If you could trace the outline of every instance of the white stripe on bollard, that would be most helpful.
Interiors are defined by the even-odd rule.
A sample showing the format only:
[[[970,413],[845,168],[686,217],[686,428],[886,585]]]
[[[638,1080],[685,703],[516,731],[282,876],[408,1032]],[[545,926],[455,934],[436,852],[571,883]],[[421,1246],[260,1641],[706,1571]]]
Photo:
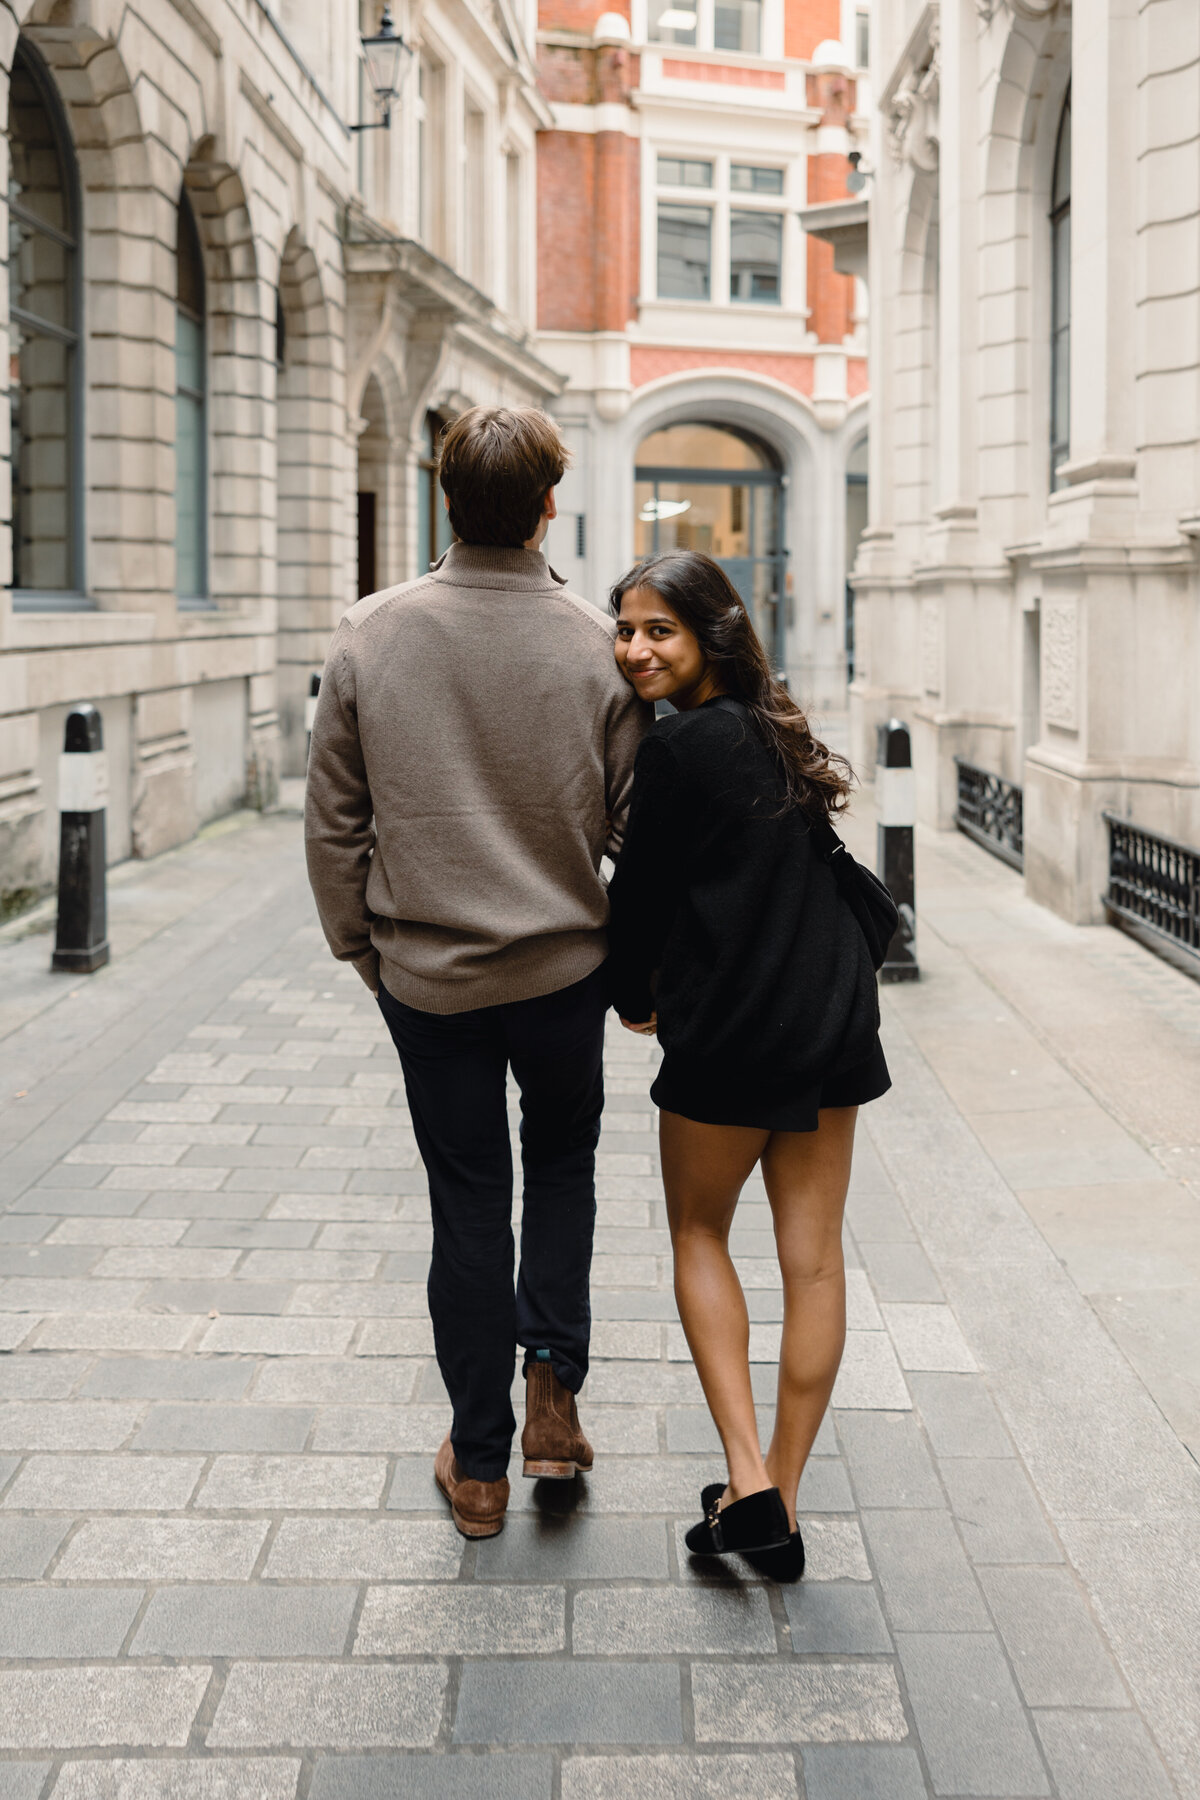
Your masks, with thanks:
[[[101,751],[61,753],[59,759],[58,805],[61,813],[90,813],[106,810],[109,793],[107,752]]]
[[[876,765],[876,802],[878,823],[884,826],[913,826],[915,822],[915,771],[910,767],[894,767]]]

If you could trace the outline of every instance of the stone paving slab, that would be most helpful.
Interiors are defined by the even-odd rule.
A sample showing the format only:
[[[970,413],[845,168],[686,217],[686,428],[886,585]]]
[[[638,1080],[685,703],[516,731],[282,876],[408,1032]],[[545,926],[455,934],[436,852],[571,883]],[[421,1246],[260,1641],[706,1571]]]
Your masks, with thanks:
[[[328,960],[304,887],[295,820],[277,818],[178,855],[206,859],[203,893],[236,897],[237,942],[224,946],[207,916],[174,914],[170,950],[153,937],[71,992],[34,967],[28,941],[0,947],[21,998],[0,1053],[0,1092],[26,1093],[5,1109],[0,1209],[0,1800],[879,1800],[1160,1799],[1200,1792],[1200,1706],[1195,1695],[1197,1471],[1043,1234],[1063,1233],[1089,1282],[1071,1194],[1104,1195],[1100,1225],[1170,1193],[1164,1252],[1185,1268],[1191,1242],[1182,1181],[1145,1174],[1146,1147],[1126,1125],[1093,1131],[1092,1091],[1001,1002],[981,997],[955,930],[922,938],[927,981],[883,994],[893,1093],[862,1116],[847,1219],[849,1349],[800,1494],[808,1574],[783,1591],[742,1562],[689,1557],[682,1536],[721,1458],[676,1316],[648,1088],[658,1049],[611,1028],[600,1161],[593,1365],[582,1406],[598,1450],[595,1473],[567,1486],[514,1480],[510,1518],[500,1537],[470,1544],[453,1530],[429,1466],[449,1420],[425,1309],[429,1209],[392,1044],[357,977]],[[770,1432],[782,1295],[761,1179],[748,1183],[732,1241],[748,1296],[760,1428]],[[972,849],[953,877],[986,907],[1013,904]],[[1200,1026],[1200,1000],[1154,978],[1138,1001]],[[1129,974],[1087,950],[1096,982]],[[1025,992],[1012,957],[995,978]],[[1022,1071],[998,1097],[999,1064]]]

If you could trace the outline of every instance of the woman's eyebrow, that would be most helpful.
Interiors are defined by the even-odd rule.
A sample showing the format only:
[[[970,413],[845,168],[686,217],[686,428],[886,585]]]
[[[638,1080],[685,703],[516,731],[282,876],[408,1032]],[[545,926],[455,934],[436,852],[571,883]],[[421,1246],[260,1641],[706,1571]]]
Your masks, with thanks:
[[[670,615],[652,615],[642,621],[642,625],[662,624],[670,626],[674,626],[676,622]],[[633,625],[635,621],[622,617],[618,617],[618,624]]]

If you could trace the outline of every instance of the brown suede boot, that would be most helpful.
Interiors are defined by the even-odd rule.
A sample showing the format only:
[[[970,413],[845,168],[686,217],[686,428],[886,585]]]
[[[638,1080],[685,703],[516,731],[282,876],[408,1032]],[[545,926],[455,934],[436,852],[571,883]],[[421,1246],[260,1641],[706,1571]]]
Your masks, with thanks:
[[[485,1538],[498,1534],[503,1526],[510,1491],[507,1476],[493,1482],[478,1481],[463,1475],[457,1464],[449,1434],[436,1455],[434,1467],[435,1479],[450,1503],[454,1523],[461,1534],[469,1538]]]
[[[580,1428],[575,1396],[561,1383],[548,1362],[532,1362],[526,1370],[526,1421],[522,1436],[523,1472],[526,1477],[548,1479],[572,1479],[578,1470],[590,1471],[594,1460],[592,1448]]]

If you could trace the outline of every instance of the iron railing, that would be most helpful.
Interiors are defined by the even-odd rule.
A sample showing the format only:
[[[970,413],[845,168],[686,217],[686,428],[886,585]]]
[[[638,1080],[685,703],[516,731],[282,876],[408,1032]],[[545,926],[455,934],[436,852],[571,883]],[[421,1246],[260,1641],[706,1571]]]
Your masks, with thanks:
[[[1200,975],[1200,850],[1149,832],[1105,811],[1110,837],[1108,890],[1102,898],[1114,922],[1192,974]]]
[[[1023,869],[1023,789],[993,773],[983,770],[956,756],[958,792],[955,820],[957,828],[1017,870]]]

